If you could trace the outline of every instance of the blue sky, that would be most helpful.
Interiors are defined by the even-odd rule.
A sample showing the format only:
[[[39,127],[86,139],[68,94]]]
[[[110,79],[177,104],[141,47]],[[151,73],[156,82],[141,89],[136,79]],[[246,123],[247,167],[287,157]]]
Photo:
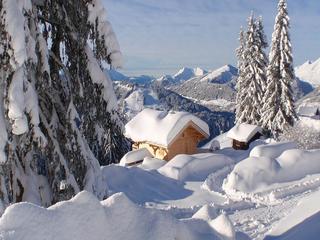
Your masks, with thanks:
[[[122,72],[133,75],[150,74],[157,76],[164,74],[172,74],[182,67],[201,67],[207,69],[214,69],[229,63],[235,65],[236,61],[234,51],[238,44],[238,34],[241,26],[246,26],[246,20],[252,10],[258,15],[263,16],[266,33],[270,42],[276,13],[278,0],[103,0],[110,20],[117,35],[126,61]],[[291,20],[291,34],[295,65],[299,65],[308,60],[314,60],[320,58],[320,0],[288,0],[289,13]]]

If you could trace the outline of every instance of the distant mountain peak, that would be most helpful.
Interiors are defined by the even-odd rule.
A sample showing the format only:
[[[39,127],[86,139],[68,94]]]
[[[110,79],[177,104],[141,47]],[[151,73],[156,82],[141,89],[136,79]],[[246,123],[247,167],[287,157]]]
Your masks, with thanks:
[[[313,61],[308,61],[301,65],[295,68],[295,72],[297,77],[303,81],[310,83],[313,87],[315,87],[320,86],[320,58],[316,60],[312,62]]]
[[[195,76],[194,71],[192,68],[185,67],[181,69],[172,77],[176,80],[179,81],[187,80]]]
[[[208,73],[207,71],[199,67],[198,67],[194,69],[194,72],[195,76],[202,76]]]
[[[238,73],[238,69],[233,66],[228,64],[229,65],[225,65],[217,69],[210,72],[201,79],[201,81],[206,81],[214,83],[222,84],[226,83],[230,81],[235,77],[237,77]]]

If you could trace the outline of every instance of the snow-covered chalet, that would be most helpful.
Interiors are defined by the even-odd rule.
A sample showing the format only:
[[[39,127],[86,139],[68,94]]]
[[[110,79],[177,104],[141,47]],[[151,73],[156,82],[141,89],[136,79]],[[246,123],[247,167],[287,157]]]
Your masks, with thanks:
[[[135,150],[146,148],[156,158],[166,160],[168,161],[179,154],[193,154],[197,153],[197,147],[200,141],[206,139],[210,136],[209,128],[208,124],[192,114],[185,112],[167,112],[150,109],[145,109],[137,115],[125,125],[125,136],[133,142],[132,149]]]

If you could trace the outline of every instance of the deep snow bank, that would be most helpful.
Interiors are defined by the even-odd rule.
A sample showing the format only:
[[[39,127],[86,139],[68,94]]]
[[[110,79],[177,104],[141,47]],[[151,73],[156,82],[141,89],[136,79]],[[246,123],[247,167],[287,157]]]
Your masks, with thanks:
[[[272,143],[264,145],[260,145],[253,148],[250,153],[250,157],[263,157],[274,158],[278,157],[286,150],[291,149],[295,149],[297,148],[297,144],[294,142],[282,142],[278,143]]]
[[[91,194],[87,192],[82,192],[69,201],[59,203],[47,209],[27,203],[14,204],[6,210],[0,221],[0,238],[6,240],[57,240],[69,240],[73,239],[82,240],[112,240],[123,239],[130,240],[153,239],[157,240],[178,239],[219,239],[213,230],[205,233],[201,233],[192,229],[197,229],[197,226],[190,226],[198,223],[196,222],[187,224],[174,218],[170,215],[161,211],[143,208],[135,205],[122,193],[116,194],[101,203]]]
[[[178,155],[172,159],[172,160],[162,167],[157,170],[165,176],[178,180],[185,181],[194,181],[205,180],[207,176],[211,173],[228,165],[234,164],[234,161],[230,158],[224,155],[220,154],[204,153],[205,154],[185,155]]]
[[[320,173],[320,150],[306,151],[295,149],[285,150],[277,159],[262,157],[250,157],[237,164],[234,169],[223,183],[223,189],[227,192],[234,191],[249,192],[247,193],[260,191],[272,184],[277,183],[289,182],[301,179],[308,175]]]

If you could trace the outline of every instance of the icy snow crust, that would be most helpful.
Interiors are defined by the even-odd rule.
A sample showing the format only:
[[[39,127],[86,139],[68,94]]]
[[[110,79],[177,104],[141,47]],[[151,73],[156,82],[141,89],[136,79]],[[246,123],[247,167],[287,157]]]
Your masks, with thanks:
[[[261,132],[262,134],[262,129],[258,126],[244,123],[242,124],[237,125],[230,130],[227,134],[227,137],[233,139],[237,140],[241,142],[248,142],[257,132]]]
[[[209,126],[203,121],[197,117],[189,113],[185,112],[166,112],[149,109],[145,109],[134,117],[125,127],[125,136],[129,138],[135,142],[147,142],[152,143],[166,147],[170,145],[172,141],[176,136],[188,123],[192,122],[200,128],[205,134],[210,135]]]

